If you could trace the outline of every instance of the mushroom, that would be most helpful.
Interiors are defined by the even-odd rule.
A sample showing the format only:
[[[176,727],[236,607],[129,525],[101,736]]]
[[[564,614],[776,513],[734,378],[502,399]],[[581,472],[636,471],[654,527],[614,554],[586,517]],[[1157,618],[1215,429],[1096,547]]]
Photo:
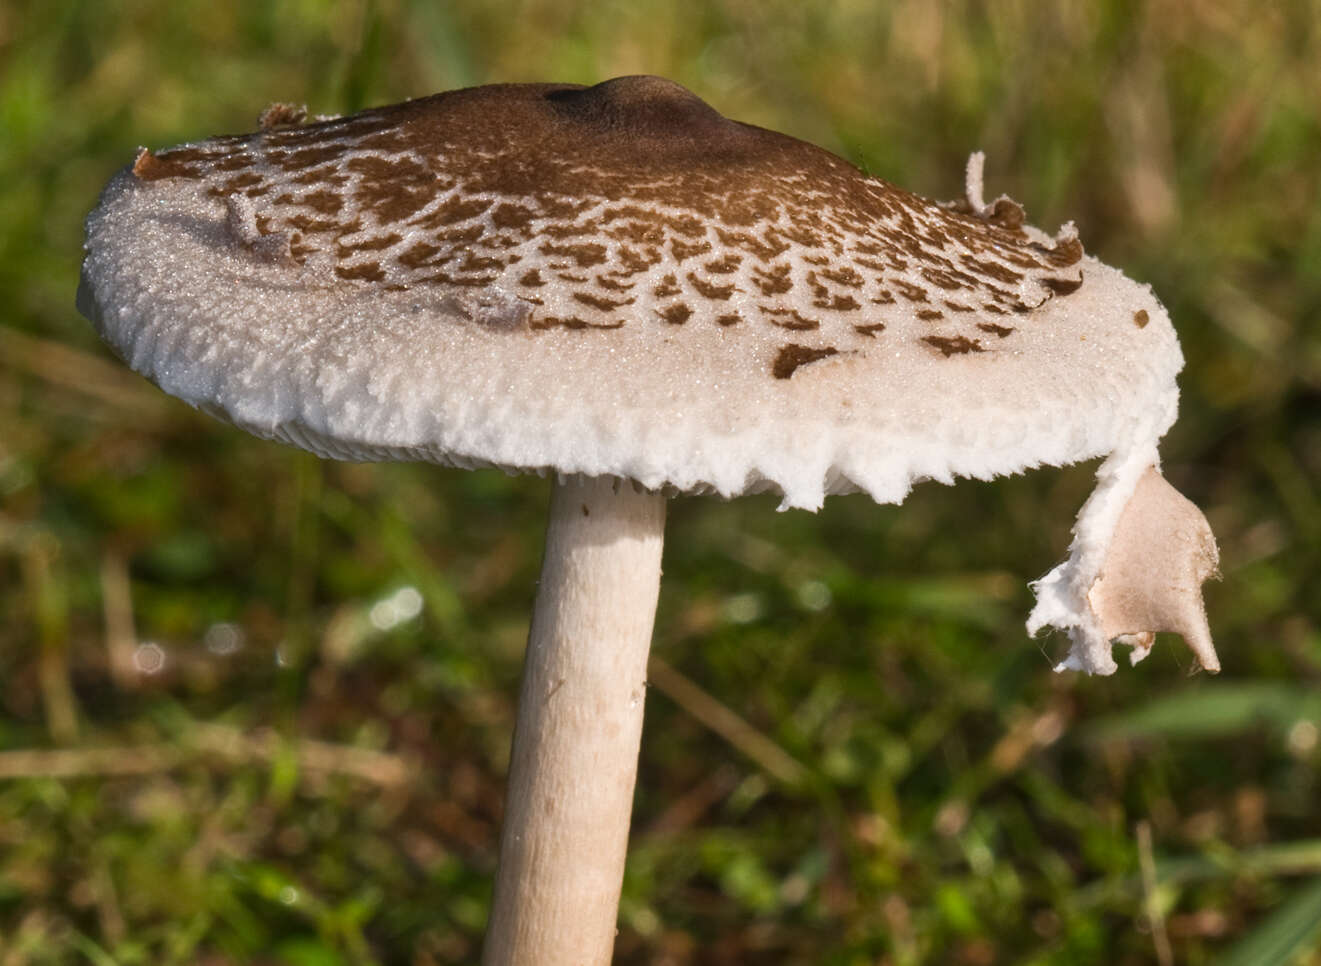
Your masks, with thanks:
[[[129,364],[168,392],[256,434],[346,460],[417,460],[554,477],[544,568],[533,615],[510,768],[507,813],[485,957],[488,963],[605,963],[613,944],[644,703],[646,660],[658,591],[666,495],[778,492],[782,508],[818,509],[827,494],[863,491],[880,503],[900,503],[916,481],[982,478],[1105,456],[1067,561],[1040,581],[1030,630],[1053,624],[1073,637],[1064,667],[1111,674],[1110,640],[1130,641],[1144,655],[1158,629],[1182,632],[1204,668],[1216,670],[1199,585],[1215,564],[1215,546],[1201,514],[1158,476],[1156,443],[1175,418],[1182,358],[1170,320],[1150,290],[1086,255],[1071,224],[1052,236],[1029,226],[1012,200],[983,201],[980,154],[970,161],[964,200],[938,205],[871,177],[816,146],[725,118],[684,88],[656,77],[624,77],[596,85],[502,85],[461,90],[309,124],[298,109],[267,111],[261,131],[148,152],[112,179],[90,217],[78,306]]]

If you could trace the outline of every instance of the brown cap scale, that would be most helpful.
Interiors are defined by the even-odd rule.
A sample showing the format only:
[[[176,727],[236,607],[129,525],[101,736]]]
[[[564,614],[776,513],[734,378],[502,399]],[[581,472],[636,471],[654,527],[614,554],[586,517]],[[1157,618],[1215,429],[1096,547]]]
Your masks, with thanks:
[[[1149,290],[1085,254],[1071,225],[1052,237],[1027,225],[1016,203],[982,200],[979,156],[974,156],[963,201],[937,205],[874,178],[815,146],[725,118],[681,86],[653,77],[624,77],[598,85],[504,85],[451,92],[346,117],[303,123],[303,110],[277,105],[257,132],[142,153],[110,183],[90,220],[79,305],[120,355],[168,391],[258,434],[343,459],[409,459],[555,474],[559,478],[521,705],[489,961],[517,961],[520,951],[558,941],[572,961],[608,958],[614,918],[573,915],[621,867],[634,765],[589,785],[612,788],[608,803],[583,794],[582,763],[636,753],[645,658],[658,576],[664,493],[775,491],[785,507],[817,508],[827,494],[863,490],[880,502],[899,502],[919,479],[983,478],[1106,455],[1097,492],[1082,513],[1071,559],[1042,581],[1033,623],[1066,627],[1075,641],[1067,665],[1109,672],[1109,638],[1145,641],[1128,619],[1147,616],[1196,638],[1204,665],[1214,660],[1193,577],[1154,602],[1097,612],[1088,593],[1106,575],[1096,599],[1137,601],[1143,592],[1111,577],[1130,557],[1106,554],[1177,407],[1178,344],[1166,314]],[[610,868],[586,884],[544,875],[587,855]],[[1195,571],[1201,559],[1180,541],[1142,531]],[[601,653],[610,653],[619,686],[601,679]],[[1143,513],[1144,527],[1169,530],[1160,513]],[[617,748],[598,744],[602,729],[623,736]]]

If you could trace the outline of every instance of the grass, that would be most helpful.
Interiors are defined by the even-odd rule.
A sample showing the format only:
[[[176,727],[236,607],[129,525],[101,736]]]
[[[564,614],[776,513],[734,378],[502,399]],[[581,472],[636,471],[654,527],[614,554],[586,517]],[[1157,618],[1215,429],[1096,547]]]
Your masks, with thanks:
[[[1047,470],[990,484],[919,487],[902,508],[837,497],[819,514],[775,514],[773,499],[679,500],[671,508],[652,684],[617,956],[621,963],[1317,963],[1321,911],[1321,168],[1321,10],[1315,2],[840,3],[566,4],[537,0],[238,3],[207,8],[148,0],[114,3],[0,1],[0,966],[88,963],[435,964],[474,961],[486,914],[518,667],[539,560],[545,482],[424,467],[335,465],[247,437],[172,402],[111,359],[73,309],[84,213],[133,150],[249,127],[272,99],[333,113],[464,84],[544,78],[586,82],[641,70],[675,77],[731,115],[815,141],[890,179],[937,198],[958,195],[967,151],[988,151],[988,193],[1011,193],[1044,228],[1075,218],[1088,249],[1154,285],[1177,322],[1186,355],[1181,418],[1163,446],[1169,478],[1207,511],[1222,544],[1223,579],[1207,592],[1224,674],[1189,677],[1190,656],[1171,638],[1145,663],[1104,680],[1050,674],[1060,641],[1025,639],[1026,583],[1061,557],[1093,467]]]

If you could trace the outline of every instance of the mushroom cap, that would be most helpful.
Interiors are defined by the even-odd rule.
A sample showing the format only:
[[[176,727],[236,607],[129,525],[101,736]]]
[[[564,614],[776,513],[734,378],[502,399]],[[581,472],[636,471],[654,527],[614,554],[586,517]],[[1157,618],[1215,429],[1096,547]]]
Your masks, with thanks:
[[[459,90],[312,124],[287,107],[266,112],[263,130],[148,153],[113,178],[89,219],[79,307],[127,362],[170,393],[259,434],[341,459],[416,459],[451,465],[629,477],[648,487],[724,494],[776,490],[787,507],[818,507],[826,494],[862,490],[880,502],[899,502],[918,479],[982,478],[1105,455],[1136,444],[1151,446],[1174,419],[1181,354],[1168,317],[1150,290],[1086,255],[1069,225],[1054,238],[1024,224],[1021,209],[1007,198],[985,206],[971,175],[965,202],[942,206],[897,188],[806,142],[727,119],[679,85],[653,77],[623,77],[597,85],[502,85]]]

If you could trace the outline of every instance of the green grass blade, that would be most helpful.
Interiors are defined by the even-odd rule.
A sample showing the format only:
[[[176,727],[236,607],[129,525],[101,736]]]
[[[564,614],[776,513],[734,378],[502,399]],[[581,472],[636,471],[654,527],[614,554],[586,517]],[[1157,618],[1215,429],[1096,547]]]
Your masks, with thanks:
[[[1317,878],[1298,891],[1218,961],[1218,966],[1284,966],[1295,961],[1303,952],[1314,949],[1321,932],[1321,878]]]
[[[1131,710],[1097,719],[1085,732],[1088,738],[1098,741],[1128,740],[1158,738],[1211,738],[1239,734],[1257,727],[1266,726],[1286,731],[1300,720],[1321,721],[1321,697],[1314,688],[1283,682],[1224,682],[1187,689],[1135,707]]]

